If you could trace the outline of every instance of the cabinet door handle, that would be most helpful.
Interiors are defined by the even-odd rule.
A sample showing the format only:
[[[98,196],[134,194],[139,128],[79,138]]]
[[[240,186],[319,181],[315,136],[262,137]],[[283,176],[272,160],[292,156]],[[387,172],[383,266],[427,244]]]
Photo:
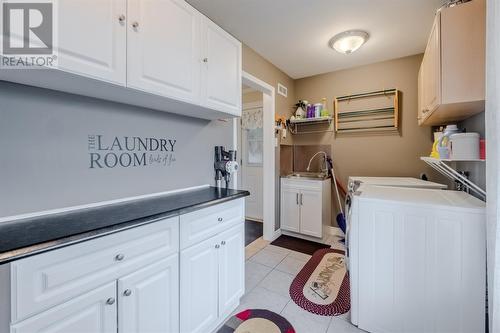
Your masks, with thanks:
[[[115,260],[117,261],[121,261],[124,260],[125,257],[124,254],[118,254],[115,256]]]
[[[299,193],[296,193],[296,204],[299,205]]]
[[[302,207],[303,203],[303,195],[301,192],[300,197],[300,204]]]
[[[124,296],[130,296],[132,293],[133,292],[129,289],[126,289],[123,293]]]
[[[226,245],[226,241],[222,241],[221,244],[222,245]]]
[[[221,218],[220,216],[218,219],[219,222],[222,222],[223,220],[222,216]]]
[[[113,305],[115,302],[115,298],[111,297],[112,298],[108,298],[106,302],[106,304],[111,305]]]
[[[119,16],[118,19],[119,22],[122,23],[125,21],[126,17],[123,13],[122,15]]]
[[[220,247],[219,243],[218,245],[217,243],[215,246],[216,249],[219,249]]]
[[[201,60],[205,63],[208,63],[208,58],[204,58]]]
[[[139,23],[137,22],[133,22],[132,25],[133,28],[136,29],[139,27]]]

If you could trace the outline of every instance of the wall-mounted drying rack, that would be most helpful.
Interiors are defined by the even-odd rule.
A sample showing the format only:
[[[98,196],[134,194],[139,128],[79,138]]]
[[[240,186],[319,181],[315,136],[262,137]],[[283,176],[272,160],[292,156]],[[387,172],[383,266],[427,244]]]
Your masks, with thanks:
[[[335,124],[335,132],[340,133],[381,132],[397,132],[399,127],[399,91],[396,89],[383,90],[370,92],[343,96],[334,98]]]
[[[291,133],[295,135],[308,134],[313,134],[322,133],[333,132],[330,126],[334,118],[330,117],[321,117],[319,118],[310,118],[289,120],[289,129]],[[306,131],[302,130],[305,126],[309,126],[312,125],[316,125],[322,128],[315,130],[310,130]]]
[[[459,162],[484,162],[484,160],[464,160],[442,159],[438,159],[430,157],[422,157],[420,159],[426,163],[434,169],[452,180],[460,182],[460,183],[481,196],[486,201],[486,191],[482,189],[471,181],[458,172],[446,163]]]

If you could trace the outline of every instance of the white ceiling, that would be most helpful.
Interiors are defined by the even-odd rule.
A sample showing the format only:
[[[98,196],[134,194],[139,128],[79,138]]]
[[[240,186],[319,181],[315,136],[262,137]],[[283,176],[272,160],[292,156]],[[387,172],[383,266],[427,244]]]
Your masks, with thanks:
[[[436,9],[442,4],[444,0],[186,0],[192,5],[293,78],[300,78],[313,75],[420,53],[424,51]],[[328,41],[335,34],[352,29],[359,29],[367,31],[371,37],[363,47],[351,55],[345,55],[337,53],[328,47]]]

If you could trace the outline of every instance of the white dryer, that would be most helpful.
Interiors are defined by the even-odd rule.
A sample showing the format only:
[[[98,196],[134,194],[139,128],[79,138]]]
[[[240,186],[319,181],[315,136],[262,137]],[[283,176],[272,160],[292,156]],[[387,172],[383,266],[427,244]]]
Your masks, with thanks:
[[[455,191],[362,185],[352,195],[348,219],[350,220],[348,262],[351,292],[351,321],[360,328],[373,333],[436,332],[484,332],[485,324],[486,241],[485,222],[485,203],[463,192]]]

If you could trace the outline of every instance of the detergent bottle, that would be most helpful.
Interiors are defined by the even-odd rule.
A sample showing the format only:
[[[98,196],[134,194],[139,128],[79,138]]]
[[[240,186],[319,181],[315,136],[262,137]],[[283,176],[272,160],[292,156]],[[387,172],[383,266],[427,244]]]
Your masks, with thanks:
[[[440,159],[449,159],[450,157],[450,144],[449,146],[450,136],[453,134],[460,133],[460,131],[457,126],[458,125],[447,125],[442,135],[439,139],[436,145],[437,150]]]

